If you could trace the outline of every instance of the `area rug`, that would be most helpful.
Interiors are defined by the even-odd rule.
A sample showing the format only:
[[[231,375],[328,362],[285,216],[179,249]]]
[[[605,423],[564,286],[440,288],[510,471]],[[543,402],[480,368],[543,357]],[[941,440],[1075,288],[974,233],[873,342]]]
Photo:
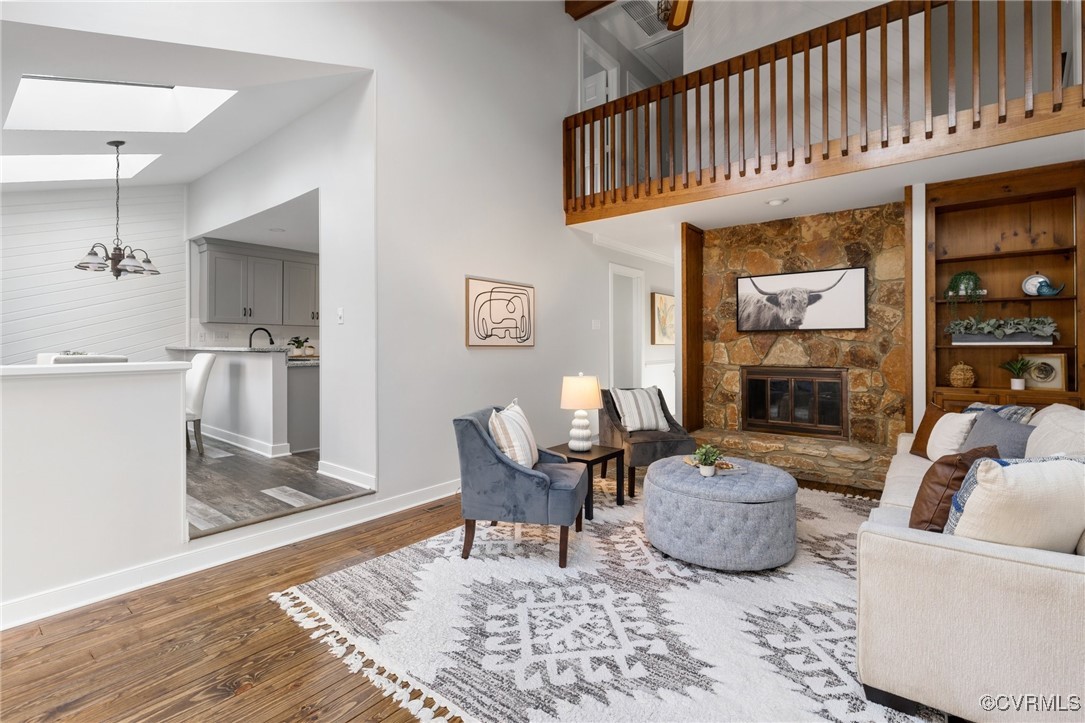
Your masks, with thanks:
[[[558,568],[557,529],[528,525],[480,525],[469,561],[461,560],[462,527],[271,596],[291,618],[318,638],[353,671],[366,676],[421,719],[499,721],[907,721],[913,718],[866,701],[855,675],[856,531],[876,502],[800,488],[797,509],[798,555],[783,568],[757,573],[725,573],[685,564],[656,551],[644,538],[640,497],[616,507],[612,481],[597,480],[595,518],[570,537],[568,568]],[[929,710],[923,719],[940,720],[942,716]]]

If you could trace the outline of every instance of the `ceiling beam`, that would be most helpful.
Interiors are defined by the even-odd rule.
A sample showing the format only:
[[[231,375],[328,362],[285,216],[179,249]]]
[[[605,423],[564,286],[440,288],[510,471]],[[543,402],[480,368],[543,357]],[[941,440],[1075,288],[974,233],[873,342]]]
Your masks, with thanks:
[[[579,20],[598,10],[611,4],[615,0],[565,0],[565,12],[575,20]]]

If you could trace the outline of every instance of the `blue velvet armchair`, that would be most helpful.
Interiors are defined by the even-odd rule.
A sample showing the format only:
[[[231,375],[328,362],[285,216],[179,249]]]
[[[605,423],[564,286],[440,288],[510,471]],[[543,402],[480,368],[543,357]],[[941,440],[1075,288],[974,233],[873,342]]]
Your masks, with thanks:
[[[533,469],[520,465],[501,453],[488,430],[489,417],[497,407],[490,407],[453,419],[457,441],[461,473],[461,503],[465,529],[462,557],[468,559],[472,545],[477,520],[531,523],[560,526],[559,567],[566,567],[569,527],[573,524],[578,532],[582,529],[582,514],[589,483],[586,466],[568,462],[564,456],[540,449],[538,462]]]

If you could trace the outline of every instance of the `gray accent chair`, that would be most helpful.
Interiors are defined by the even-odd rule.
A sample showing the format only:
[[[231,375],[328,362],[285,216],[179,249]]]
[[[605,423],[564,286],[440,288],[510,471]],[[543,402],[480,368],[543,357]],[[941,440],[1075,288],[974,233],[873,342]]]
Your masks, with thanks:
[[[468,559],[473,542],[476,520],[490,520],[493,526],[499,521],[560,526],[559,567],[566,568],[569,526],[574,525],[577,532],[581,531],[584,504],[589,488],[587,469],[583,464],[569,463],[564,456],[540,449],[538,462],[533,469],[516,463],[501,452],[489,433],[488,424],[491,414],[500,407],[490,407],[453,419],[457,441],[461,474],[461,504],[465,527],[463,558]]]
[[[623,448],[627,466],[628,484],[628,497],[635,497],[635,468],[647,466],[658,460],[676,455],[691,454],[696,450],[697,446],[693,438],[671,415],[662,392],[658,392],[662,409],[670,425],[669,431],[646,430],[630,432],[624,427],[612,394],[609,389],[602,390],[603,412],[599,415],[600,443],[605,446]],[[605,461],[602,468],[603,477],[607,474]]]

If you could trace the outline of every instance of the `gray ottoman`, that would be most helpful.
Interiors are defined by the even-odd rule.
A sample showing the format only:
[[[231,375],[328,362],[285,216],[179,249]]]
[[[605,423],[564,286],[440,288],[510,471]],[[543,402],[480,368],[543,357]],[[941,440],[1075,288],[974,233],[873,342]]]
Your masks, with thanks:
[[[746,474],[703,478],[697,468],[686,464],[680,455],[660,460],[650,465],[645,478],[645,504],[644,519],[646,536],[652,545],[669,556],[709,568],[732,571],[760,570],[781,566],[793,559],[796,549],[796,524],[795,501],[797,482],[790,474],[772,466],[736,458],[725,459],[748,469]]]

